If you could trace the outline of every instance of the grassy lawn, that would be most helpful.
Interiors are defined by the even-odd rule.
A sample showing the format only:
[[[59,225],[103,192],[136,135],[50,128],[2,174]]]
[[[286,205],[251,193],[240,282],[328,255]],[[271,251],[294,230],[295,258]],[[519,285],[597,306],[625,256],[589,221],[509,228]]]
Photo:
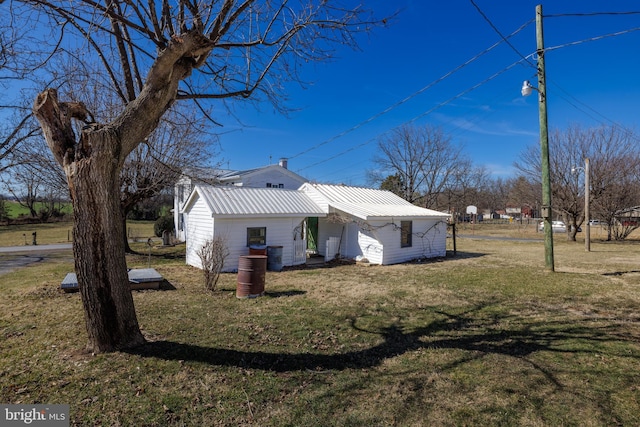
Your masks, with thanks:
[[[377,267],[347,265],[266,273],[266,296],[245,301],[235,298],[236,274],[223,274],[220,292],[204,292],[199,271],[170,256],[154,257],[150,263],[169,281],[175,290],[134,292],[139,321],[150,344],[129,353],[93,355],[82,352],[86,337],[79,295],[59,293],[57,286],[72,266],[68,252],[0,277],[0,403],[70,403],[72,425],[305,426],[546,425],[640,425],[640,247],[635,243],[594,242],[588,254],[580,243],[556,242],[556,274],[544,272],[543,244],[461,238],[458,242],[458,257],[424,263]],[[147,267],[147,256],[129,257],[129,266]]]
[[[5,205],[7,212],[9,218],[17,218],[22,215],[25,216],[31,215],[29,209],[21,205],[17,202],[13,201],[5,200]],[[55,206],[58,210],[59,208],[62,213],[68,214],[72,214],[72,205],[69,203],[61,203],[63,204],[56,203]],[[48,209],[49,205],[47,204],[49,203],[37,202],[33,205],[37,213],[44,209]]]
[[[73,236],[72,231],[73,225],[71,221],[65,222],[0,226],[0,247],[5,246],[15,246],[32,245],[33,233],[36,232],[37,244],[71,243]],[[151,221],[128,221],[128,236],[133,241],[142,241],[146,242],[148,238],[154,236],[154,223]]]

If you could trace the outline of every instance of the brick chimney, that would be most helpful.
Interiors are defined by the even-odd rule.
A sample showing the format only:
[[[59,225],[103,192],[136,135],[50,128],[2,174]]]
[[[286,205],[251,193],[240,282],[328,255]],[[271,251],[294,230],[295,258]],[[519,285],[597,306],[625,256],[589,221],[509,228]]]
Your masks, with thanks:
[[[279,166],[285,169],[288,169],[288,159],[286,158],[280,158],[279,161]]]

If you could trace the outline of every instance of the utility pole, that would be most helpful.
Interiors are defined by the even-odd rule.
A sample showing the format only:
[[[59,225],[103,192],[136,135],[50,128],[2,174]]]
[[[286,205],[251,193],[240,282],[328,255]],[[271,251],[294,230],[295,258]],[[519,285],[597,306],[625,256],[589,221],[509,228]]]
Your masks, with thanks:
[[[588,253],[590,250],[590,162],[588,158],[585,158],[585,167],[584,169],[585,175],[584,179],[585,183],[585,197],[584,212],[586,225],[585,228],[585,249]]]
[[[538,81],[539,103],[540,140],[541,150],[542,188],[542,215],[544,222],[544,227],[545,263],[546,269],[552,272],[555,270],[554,265],[553,238],[551,196],[550,163],[549,158],[548,125],[545,64],[542,5],[536,5],[536,28]]]

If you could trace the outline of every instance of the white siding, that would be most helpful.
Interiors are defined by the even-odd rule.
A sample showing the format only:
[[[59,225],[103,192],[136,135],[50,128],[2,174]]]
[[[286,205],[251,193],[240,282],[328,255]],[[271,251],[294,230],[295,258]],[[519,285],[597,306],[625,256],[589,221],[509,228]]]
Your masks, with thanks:
[[[296,190],[306,181],[303,178],[297,179],[283,172],[282,168],[278,167],[278,168],[265,169],[260,171],[259,173],[251,174],[242,178],[242,187],[266,188],[268,182],[277,189],[281,183],[282,184],[282,188]]]
[[[342,256],[349,258],[354,259],[359,256],[363,256],[363,252],[359,242],[359,235],[360,229],[357,223],[349,222],[351,223],[346,224],[345,230],[342,236],[341,252]]]
[[[384,247],[376,237],[375,233],[371,231],[360,230],[358,236],[358,240],[360,248],[362,252],[362,256],[366,258],[370,263],[375,264],[383,264],[383,251]]]
[[[174,205],[173,209],[174,221],[175,236],[178,241],[186,241],[186,229],[184,226],[184,219],[182,224],[180,224],[181,212],[188,197],[191,190],[191,180],[187,177],[182,177],[176,184],[174,187]]]
[[[279,218],[267,219],[249,218],[247,219],[216,219],[214,225],[214,232],[216,236],[220,236],[226,239],[230,254],[226,259],[223,271],[229,272],[236,271],[238,267],[239,257],[250,254],[247,245],[247,228],[254,227],[266,227],[266,242],[267,246],[283,246],[282,260],[283,266],[288,266],[295,265],[294,240],[294,234],[297,228],[301,226],[304,218]]]
[[[446,255],[446,222],[436,219],[420,219],[412,220],[412,245],[408,247],[401,247],[401,221],[383,221],[351,222],[347,224],[333,223],[321,218],[319,228],[319,252],[324,253],[326,246],[326,242],[330,237],[341,238],[340,255],[345,258],[354,259],[361,256],[367,259],[370,263],[386,265],[399,263],[421,258],[441,257]]]
[[[197,252],[204,244],[205,242],[213,237],[213,221],[211,213],[203,199],[197,195],[196,197],[188,210],[184,215],[186,238],[186,263],[190,265],[201,268],[201,262]]]
[[[330,237],[334,237],[339,239],[342,233],[343,228],[344,224],[327,221],[325,218],[319,218],[318,228],[317,245],[317,250],[319,254],[325,254],[326,248],[326,242]]]
[[[392,264],[404,262],[414,259],[423,258],[441,257],[446,255],[446,222],[437,220],[412,220],[412,243],[411,247],[401,247],[401,240],[400,221],[396,221],[394,226],[387,226],[380,229],[378,235],[380,239],[384,244],[383,264]]]

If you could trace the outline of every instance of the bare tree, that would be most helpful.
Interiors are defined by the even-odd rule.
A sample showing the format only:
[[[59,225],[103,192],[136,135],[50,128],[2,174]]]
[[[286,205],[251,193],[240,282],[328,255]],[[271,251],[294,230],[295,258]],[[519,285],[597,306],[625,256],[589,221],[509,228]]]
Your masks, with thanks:
[[[398,176],[396,182],[403,185],[399,193],[407,201],[430,208],[436,208],[439,196],[447,187],[455,184],[466,164],[461,154],[461,149],[453,145],[449,137],[444,134],[440,129],[429,126],[420,127],[405,125],[390,131],[378,141],[379,154],[374,155],[373,161],[378,169],[368,172],[369,180],[379,185],[390,176]]]
[[[141,144],[134,149],[127,159],[121,173],[121,201],[123,238],[126,252],[132,252],[127,240],[126,220],[129,213],[140,203],[158,195],[164,190],[173,186],[185,169],[199,166],[204,164],[215,154],[212,140],[217,141],[215,136],[205,134],[202,121],[188,112],[181,114],[173,110],[167,114],[169,120],[163,119],[157,129]]]
[[[567,226],[567,239],[575,242],[577,230],[584,220],[576,177],[572,170],[575,166],[583,161],[588,145],[588,141],[583,140],[583,136],[579,128],[572,128],[564,132],[556,130],[549,135],[550,165],[550,171],[553,213],[562,217]],[[539,147],[535,144],[529,146],[520,156],[520,160],[514,164],[526,178],[539,184],[541,177],[541,163]]]
[[[104,3],[86,0],[59,1],[37,0],[14,0],[10,14],[28,16],[55,34],[49,35],[41,30],[32,35],[46,35],[52,40],[71,38],[65,46],[75,46],[87,57],[90,53],[100,64],[98,75],[105,86],[111,86],[119,95],[123,104],[115,116],[105,121],[76,99],[62,100],[53,87],[41,92],[32,108],[42,127],[47,143],[67,177],[74,211],[74,249],[75,267],[84,309],[90,348],[94,351],[110,351],[138,345],[145,341],[140,331],[128,285],[124,246],[121,238],[120,173],[128,156],[154,131],[163,115],[178,100],[191,100],[197,110],[203,100],[241,99],[268,100],[280,108],[286,80],[299,81],[299,69],[307,62],[328,59],[336,44],[354,44],[353,32],[369,30],[370,26],[363,8],[344,8],[331,1],[316,2],[309,0],[265,2],[224,0],[199,3],[177,0],[170,6],[167,2],[110,0]],[[73,62],[81,62],[76,52],[51,46],[51,56],[66,55]],[[73,85],[73,80],[62,84]]]
[[[523,176],[516,176],[518,177],[508,179],[506,183],[508,190],[508,200],[507,204],[511,204],[513,206],[522,208],[526,207],[531,211],[532,216],[536,217],[540,215],[539,209],[542,204],[541,198],[542,194],[541,184],[526,178]]]
[[[486,193],[483,195],[489,207],[493,211],[501,210],[505,211],[512,201],[510,196],[513,186],[511,180],[498,177],[498,178],[491,180],[487,187]]]
[[[27,88],[33,81],[32,77],[34,72],[39,66],[38,55],[21,54],[27,52],[37,52],[40,44],[33,44],[32,31],[37,30],[37,25],[34,21],[27,19],[16,22],[11,14],[3,7],[0,17],[0,174],[16,164],[21,158],[13,156],[15,150],[22,145],[29,143],[36,136],[41,134],[41,130],[31,111],[32,96]]]
[[[482,209],[489,207],[488,201],[485,197],[487,187],[489,183],[487,168],[474,166],[471,161],[461,156],[458,162],[451,166],[453,171],[449,180],[443,187],[438,195],[436,203],[433,208],[438,210],[451,212],[466,213],[466,207],[472,205]]]
[[[638,224],[634,222],[621,223],[617,218],[619,212],[638,205],[640,198],[640,149],[637,136],[627,130],[616,127],[600,127],[592,130],[593,142],[589,153],[591,176],[591,209],[593,217],[607,223],[607,240],[615,239],[621,240],[627,237],[634,229],[638,228]]]
[[[638,184],[634,177],[640,165],[640,151],[632,134],[617,127],[605,127],[584,129],[579,126],[573,126],[564,131],[555,131],[550,136],[552,203],[554,211],[561,215],[567,225],[567,239],[575,241],[577,231],[584,221],[584,193],[580,175],[576,173],[576,168],[584,164],[584,159],[589,157],[591,164],[591,182],[590,201],[594,215],[598,215],[610,225],[614,225],[615,213],[619,210],[633,206],[638,199]],[[523,152],[515,166],[528,178],[539,184],[541,175],[539,148],[533,144]]]
[[[174,184],[177,178],[185,168],[191,168],[210,163],[210,158],[216,154],[217,136],[207,133],[205,117],[189,109],[182,111],[172,108],[161,120],[156,130],[130,153],[121,171],[121,186],[122,234],[126,252],[132,252],[128,243],[126,225],[127,216],[136,206],[146,200],[157,196],[160,192]],[[29,173],[42,175],[42,181],[46,186],[46,192],[60,194],[64,188],[64,194],[68,194],[66,177],[41,136],[41,129],[37,126],[24,140],[29,142],[15,146],[10,157],[13,165],[20,165],[21,174],[30,169]],[[104,87],[95,76],[98,72],[90,72],[88,63],[83,67],[75,67],[69,64],[56,64],[58,69],[62,69],[67,79],[72,77],[76,84],[65,91],[65,96],[76,99],[81,99],[88,109],[108,118],[115,118],[119,103],[118,97],[111,86]],[[46,68],[55,68],[51,63]]]
[[[8,180],[3,180],[4,187],[11,195],[14,200],[18,202],[19,205],[29,210],[29,213],[32,218],[36,218],[38,215],[35,205],[38,197],[42,181],[38,175],[33,173],[28,169],[20,168],[16,168]]]
[[[5,122],[6,124],[0,128],[0,174],[13,166],[19,158],[12,155],[19,146],[27,141],[32,140],[35,136],[40,134],[40,130],[33,125],[33,118],[30,113],[21,117]]]

